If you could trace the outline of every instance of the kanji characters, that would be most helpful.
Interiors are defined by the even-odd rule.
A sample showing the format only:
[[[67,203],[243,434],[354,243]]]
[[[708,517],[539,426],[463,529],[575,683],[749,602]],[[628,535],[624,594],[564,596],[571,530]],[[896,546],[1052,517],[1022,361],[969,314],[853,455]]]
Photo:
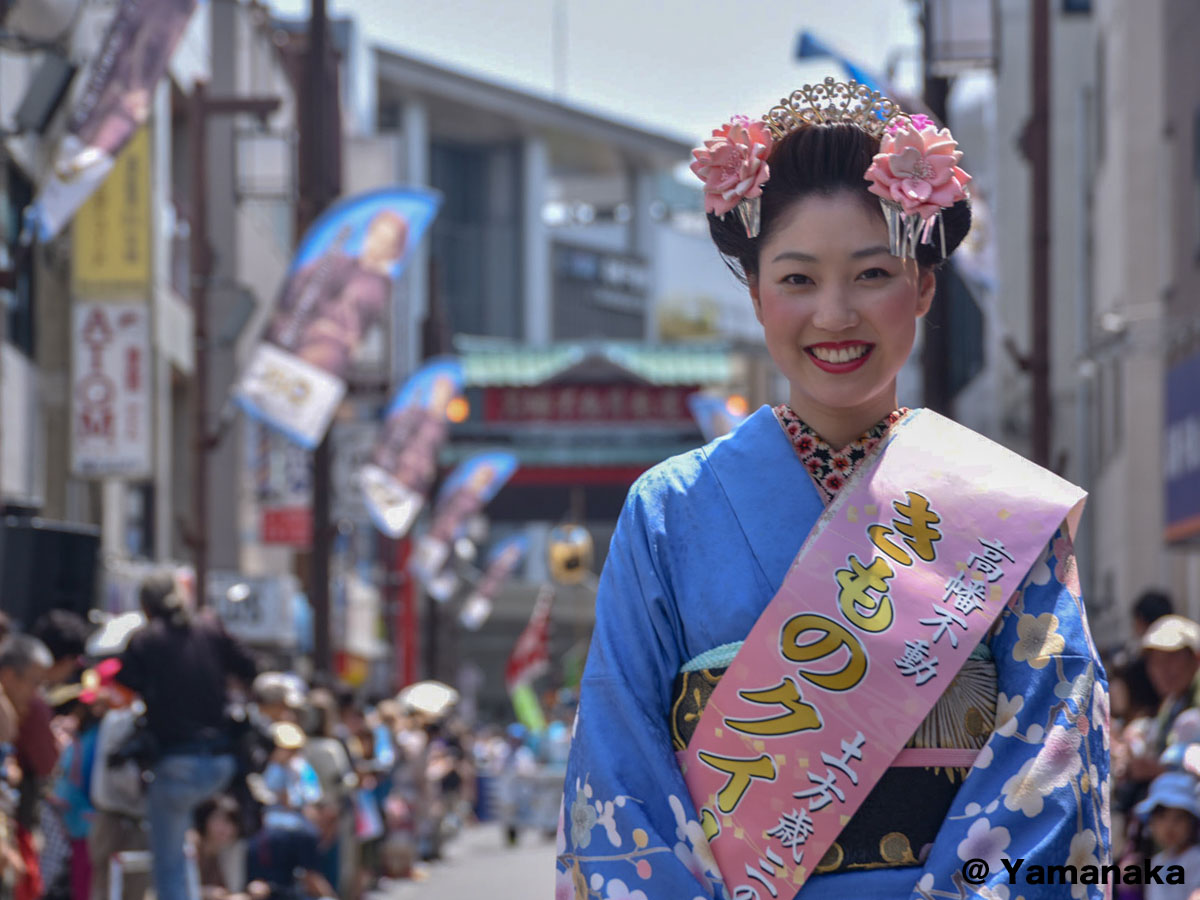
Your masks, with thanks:
[[[931,619],[924,619],[918,620],[922,625],[939,626],[931,641],[936,644],[944,634],[948,636],[952,648],[958,648],[958,638],[955,632],[949,627],[953,624],[959,626],[962,630],[967,631],[967,625],[964,619],[956,615],[950,610],[944,607],[940,607],[935,604],[933,606],[935,617]]]
[[[799,865],[802,861],[804,852],[802,848],[814,831],[814,824],[807,810],[798,810],[794,809],[789,813],[781,814],[779,822],[775,828],[765,833],[769,836],[778,838],[783,849],[791,849],[794,864]]]
[[[894,660],[895,664],[899,667],[903,675],[916,678],[916,684],[921,685],[937,675],[938,657],[929,657],[929,643],[923,640],[905,641],[905,651],[901,659]]]
[[[1000,541],[990,542],[981,538],[979,542],[984,548],[984,552],[972,554],[967,563],[968,568],[972,568],[984,575],[989,583],[993,583],[999,580],[1005,574],[1000,562],[1006,558],[1009,562],[1016,562]]]
[[[943,601],[954,599],[954,606],[961,613],[965,615],[983,607],[986,599],[987,584],[972,577],[968,571],[960,571],[946,581]]]

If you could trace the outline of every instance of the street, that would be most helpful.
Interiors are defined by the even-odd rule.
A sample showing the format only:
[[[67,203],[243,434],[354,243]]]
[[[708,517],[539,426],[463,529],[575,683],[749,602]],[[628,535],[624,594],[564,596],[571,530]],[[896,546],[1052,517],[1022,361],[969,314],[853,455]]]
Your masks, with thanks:
[[[426,866],[429,878],[386,883],[386,888],[371,895],[372,900],[471,900],[483,896],[493,900],[529,900],[552,897],[554,888],[554,843],[531,831],[523,834],[517,848],[506,847],[500,826],[490,823],[465,829],[446,849],[444,861]]]

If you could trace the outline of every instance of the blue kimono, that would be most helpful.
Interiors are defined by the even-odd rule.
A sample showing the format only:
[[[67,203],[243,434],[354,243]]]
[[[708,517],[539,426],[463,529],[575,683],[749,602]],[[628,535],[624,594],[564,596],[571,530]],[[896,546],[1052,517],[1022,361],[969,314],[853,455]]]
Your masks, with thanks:
[[[685,664],[743,639],[779,589],[796,554],[825,507],[770,408],[762,407],[732,434],[657,466],[633,485],[619,520],[600,582],[594,629],[567,772],[555,899],[662,900],[733,897],[735,884],[723,885],[677,762],[669,725],[674,679]],[[920,864],[816,874],[794,895],[802,900],[862,898],[1009,898],[1046,896],[1100,899],[1104,885],[1025,886],[1035,866],[1099,866],[1109,861],[1108,702],[1104,672],[1089,634],[1069,539],[1059,531],[984,641],[995,660],[998,691],[995,726]],[[969,884],[961,872],[967,860],[985,860],[991,871],[979,885]],[[1012,886],[1002,858],[1025,861]],[[776,899],[756,881],[758,900]]]

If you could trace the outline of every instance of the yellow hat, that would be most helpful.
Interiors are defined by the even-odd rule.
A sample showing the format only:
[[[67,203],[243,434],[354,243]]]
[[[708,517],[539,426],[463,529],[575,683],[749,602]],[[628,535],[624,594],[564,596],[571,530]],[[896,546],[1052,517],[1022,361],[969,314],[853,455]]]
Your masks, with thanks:
[[[295,750],[301,749],[306,744],[306,736],[303,730],[295,724],[290,722],[277,722],[272,724],[271,731],[276,747],[280,749]]]

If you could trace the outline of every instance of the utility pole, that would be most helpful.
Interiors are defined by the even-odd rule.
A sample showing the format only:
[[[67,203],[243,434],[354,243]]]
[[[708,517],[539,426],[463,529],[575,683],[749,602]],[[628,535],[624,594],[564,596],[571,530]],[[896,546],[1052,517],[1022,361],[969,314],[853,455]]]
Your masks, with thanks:
[[[299,189],[296,236],[298,243],[310,225],[341,192],[340,151],[341,127],[336,72],[330,65],[326,0],[311,0],[308,39],[299,103]],[[313,612],[315,672],[329,674],[332,669],[330,598],[330,555],[332,539],[331,508],[331,483],[332,449],[328,432],[313,454],[312,545],[309,592]]]
[[[949,417],[953,415],[953,398],[950,391],[949,368],[951,344],[949,298],[944,270],[937,270],[935,299],[923,322],[921,358],[923,392],[922,405]],[[948,78],[933,74],[933,31],[930,11],[927,5],[922,12],[923,48],[923,100],[930,113],[944,127],[947,123],[947,105],[950,83]]]
[[[1031,117],[1024,136],[1025,152],[1031,166],[1031,347],[1028,363],[1032,378],[1031,452],[1034,463],[1048,467],[1051,462],[1050,331],[1051,325],[1049,312],[1051,231],[1050,166],[1050,25],[1048,0],[1031,0],[1031,85]]]
[[[212,271],[213,257],[208,235],[207,172],[207,125],[209,116],[220,115],[254,114],[263,120],[280,106],[279,97],[208,97],[205,82],[196,81],[189,104],[189,140],[192,154],[190,237],[191,297],[193,316],[193,427],[192,528],[187,540],[191,547],[195,574],[196,605],[201,608],[207,601],[207,582],[209,531],[208,498],[209,489],[208,456],[220,439],[220,434],[209,432],[208,319],[208,290]]]

